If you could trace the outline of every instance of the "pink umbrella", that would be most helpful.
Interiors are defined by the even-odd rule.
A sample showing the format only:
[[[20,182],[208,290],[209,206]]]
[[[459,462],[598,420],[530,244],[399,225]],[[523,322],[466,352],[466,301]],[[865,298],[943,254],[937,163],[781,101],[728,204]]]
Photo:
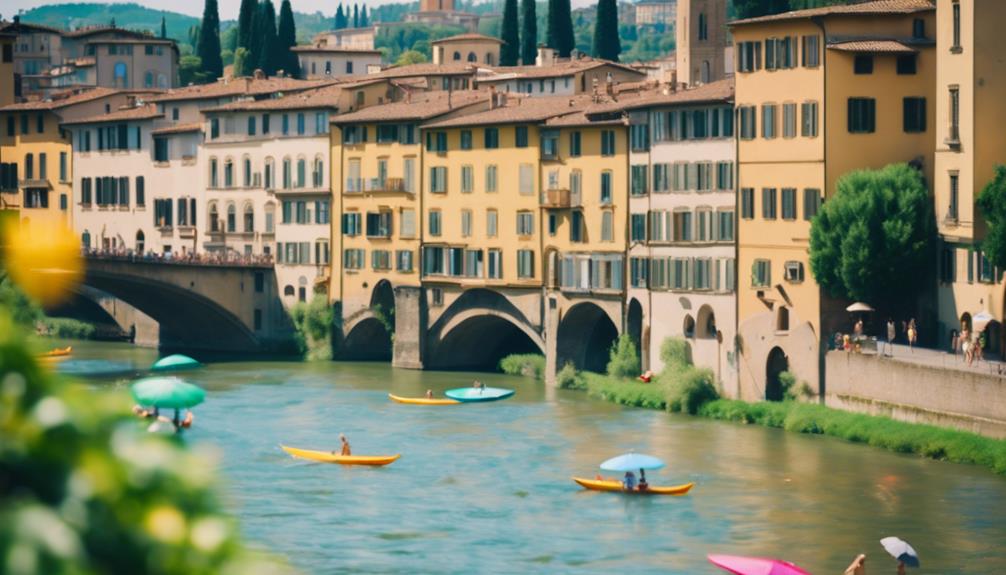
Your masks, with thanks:
[[[810,573],[791,563],[780,560],[761,558],[711,554],[706,557],[715,565],[731,573],[738,575],[811,575]]]

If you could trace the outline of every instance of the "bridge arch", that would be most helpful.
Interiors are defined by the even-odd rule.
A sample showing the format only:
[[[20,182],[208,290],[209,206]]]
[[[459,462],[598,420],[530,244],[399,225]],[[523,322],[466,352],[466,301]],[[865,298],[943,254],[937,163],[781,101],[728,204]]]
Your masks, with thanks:
[[[557,358],[559,368],[571,361],[577,368],[597,372],[604,372],[609,358],[609,350],[619,335],[619,330],[608,314],[599,306],[590,302],[581,302],[570,308],[563,316],[560,322],[557,335]]]
[[[544,354],[545,346],[543,338],[522,313],[503,295],[493,290],[482,288],[475,288],[466,291],[445,311],[429,330],[427,341],[427,366],[437,369],[474,369],[495,370],[500,359],[512,353],[537,353]]]
[[[342,343],[340,357],[349,360],[374,361],[390,361],[392,356],[392,340],[394,331],[395,313],[394,291],[389,280],[382,279],[373,287],[369,307],[358,312],[347,318],[344,327],[345,336]]]

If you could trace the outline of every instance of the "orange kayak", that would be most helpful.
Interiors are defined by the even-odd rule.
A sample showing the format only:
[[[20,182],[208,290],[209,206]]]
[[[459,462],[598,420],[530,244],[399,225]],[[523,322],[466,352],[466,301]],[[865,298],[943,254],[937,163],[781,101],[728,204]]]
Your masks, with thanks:
[[[51,358],[64,357],[71,355],[72,351],[72,345],[64,348],[56,348],[44,353],[38,355],[37,357],[41,359]]]
[[[418,398],[397,396],[389,393],[389,398],[393,401],[404,404],[423,405],[452,405],[462,403],[453,399],[424,398]]]
[[[695,483],[690,483],[674,486],[651,486],[647,489],[643,491],[624,491],[622,481],[612,480],[601,480],[573,477],[574,481],[583,487],[590,490],[612,492],[619,492],[634,495],[683,495],[689,492]]]
[[[335,463],[346,465],[383,466],[391,463],[400,458],[400,454],[388,456],[363,456],[353,455],[345,456],[326,451],[322,451],[302,449],[280,445],[282,449],[294,457],[320,462]]]

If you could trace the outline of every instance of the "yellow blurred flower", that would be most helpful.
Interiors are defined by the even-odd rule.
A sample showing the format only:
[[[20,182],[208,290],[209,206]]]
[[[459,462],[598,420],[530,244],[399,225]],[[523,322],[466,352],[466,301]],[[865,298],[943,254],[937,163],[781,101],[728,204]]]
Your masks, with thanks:
[[[78,239],[72,230],[59,222],[32,222],[30,226],[7,226],[3,239],[6,246],[5,265],[13,281],[30,297],[48,308],[68,299],[83,276],[83,266]]]
[[[185,538],[187,529],[185,517],[177,508],[169,506],[159,506],[150,511],[147,515],[144,523],[147,533],[157,540],[171,544],[178,544]]]

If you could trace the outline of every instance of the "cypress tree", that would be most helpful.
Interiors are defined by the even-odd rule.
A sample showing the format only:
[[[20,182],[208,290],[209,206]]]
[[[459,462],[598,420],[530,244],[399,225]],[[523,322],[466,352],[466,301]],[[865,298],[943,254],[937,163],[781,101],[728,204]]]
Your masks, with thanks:
[[[347,23],[342,4],[340,3],[337,10],[335,17],[334,25],[334,29],[337,30],[346,28]]]
[[[165,16],[162,15],[161,27],[160,36],[163,39],[167,38],[166,33],[166,20]]]
[[[548,46],[556,50],[560,57],[569,57],[572,50],[575,46],[575,39],[571,14],[571,7],[570,0],[549,0],[548,17],[547,22],[548,26],[546,40]]]
[[[277,33],[277,38],[281,60],[278,65],[288,76],[297,77],[300,75],[299,64],[296,53],[291,50],[296,44],[296,33],[294,20],[290,0],[282,0]]]
[[[517,0],[505,0],[501,28],[501,39],[503,43],[500,54],[500,64],[504,66],[512,66],[517,65],[520,55],[519,26]]]
[[[222,76],[223,70],[219,32],[219,17],[217,0],[205,0],[204,12],[199,31],[199,36],[197,46],[197,55],[201,58],[202,71],[211,82]]]
[[[621,50],[620,41],[618,34],[618,16],[616,0],[598,0],[593,42],[593,56],[599,58],[618,62],[618,57]]]
[[[535,63],[537,51],[537,31],[536,0],[521,0],[521,54],[524,65],[532,65]]]
[[[367,27],[369,24],[369,20],[367,6],[363,4],[360,14],[360,27]]]
[[[279,59],[278,50],[278,42],[276,30],[276,18],[274,6],[271,0],[265,0],[261,5],[259,15],[262,22],[261,27],[262,32],[260,54],[253,56],[257,63],[257,67],[263,71],[267,76],[271,76],[275,75]]]
[[[263,26],[262,5],[256,3],[252,16],[251,30],[248,41],[247,53],[243,62],[242,69],[238,70],[235,66],[235,75],[250,76],[259,65],[258,60],[262,52],[265,31]]]
[[[241,0],[238,21],[237,47],[249,48],[252,31],[254,17],[257,6],[256,0]]]
[[[353,28],[359,28],[359,12],[358,5],[354,3],[353,8],[353,16],[352,18]]]

